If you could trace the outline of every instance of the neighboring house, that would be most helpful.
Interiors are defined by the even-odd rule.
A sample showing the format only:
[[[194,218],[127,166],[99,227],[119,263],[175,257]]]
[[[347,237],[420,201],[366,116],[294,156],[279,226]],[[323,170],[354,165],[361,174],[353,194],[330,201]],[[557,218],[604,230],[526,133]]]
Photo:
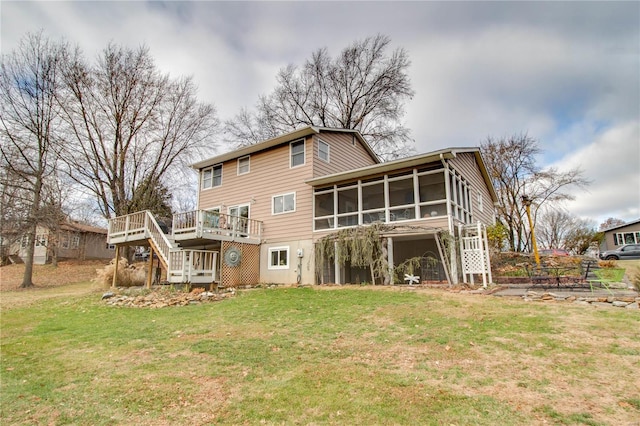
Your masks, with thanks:
[[[110,243],[136,245],[146,238],[154,250],[162,252],[170,281],[206,282],[212,280],[227,285],[266,283],[372,282],[369,272],[347,265],[329,265],[319,277],[315,269],[314,244],[321,238],[342,229],[379,222],[393,226],[381,236],[387,241],[389,265],[396,265],[411,257],[429,256],[441,259],[435,236],[441,230],[462,237],[474,235],[481,226],[493,224],[495,220],[493,206],[497,199],[478,148],[451,148],[389,162],[381,162],[358,132],[351,130],[306,127],[290,133],[196,163],[192,166],[199,174],[198,211],[175,214],[170,239],[162,236],[149,213],[140,213],[110,220]],[[466,250],[461,246],[454,248],[452,267],[454,283],[461,276],[466,258],[460,254]],[[479,261],[488,262],[484,254]]]
[[[640,244],[640,219],[620,225],[615,226],[604,230],[605,237],[601,246],[601,251],[612,250],[626,244]]]
[[[109,259],[114,257],[114,246],[107,244],[107,229],[95,227],[75,222],[61,224],[54,236],[47,227],[39,225],[36,230],[34,257],[34,264],[44,264],[51,261],[52,255],[56,254],[58,259]],[[27,252],[27,238],[25,234],[18,242],[14,244],[11,251],[24,259]]]

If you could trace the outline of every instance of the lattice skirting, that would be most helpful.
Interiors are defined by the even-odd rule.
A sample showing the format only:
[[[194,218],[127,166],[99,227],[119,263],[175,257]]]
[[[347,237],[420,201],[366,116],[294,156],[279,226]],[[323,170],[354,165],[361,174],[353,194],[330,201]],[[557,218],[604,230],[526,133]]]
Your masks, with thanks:
[[[251,285],[259,283],[260,277],[260,245],[238,243],[236,242],[223,241],[221,249],[220,274],[220,282],[222,287],[236,287],[242,285]],[[233,246],[240,252],[241,256],[240,263],[236,266],[230,266],[225,263],[224,258],[224,253]]]

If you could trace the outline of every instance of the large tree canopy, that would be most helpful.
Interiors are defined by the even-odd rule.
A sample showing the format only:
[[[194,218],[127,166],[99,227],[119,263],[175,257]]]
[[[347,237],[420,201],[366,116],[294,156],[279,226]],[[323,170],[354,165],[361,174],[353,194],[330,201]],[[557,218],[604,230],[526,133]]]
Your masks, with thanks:
[[[316,50],[301,68],[292,64],[280,70],[277,76],[277,85],[272,93],[260,97],[254,112],[244,109],[232,120],[227,121],[225,127],[228,142],[241,146],[259,142],[306,125],[360,130],[378,155],[386,159],[390,159],[408,155],[413,149],[409,137],[409,131],[402,123],[404,103],[414,95],[407,72],[410,63],[406,51],[400,48],[388,53],[390,41],[388,36],[379,35],[352,43],[333,59],[325,48]]]
[[[481,151],[490,176],[499,199],[497,210],[498,219],[507,229],[507,238],[510,250],[515,251],[529,250],[530,233],[527,222],[525,206],[522,199],[525,194],[532,202],[531,206],[534,222],[540,207],[554,203],[572,199],[571,195],[562,191],[571,185],[583,186],[589,183],[582,176],[582,172],[578,169],[573,169],[566,172],[561,172],[554,168],[541,169],[536,162],[536,157],[540,152],[537,141],[525,134],[497,139],[489,137],[481,144]]]
[[[56,129],[58,114],[56,95],[61,85],[61,59],[66,48],[65,44],[52,42],[40,33],[25,36],[14,51],[2,57],[0,72],[0,164],[2,168],[2,194],[1,229],[3,238],[10,230],[26,236],[25,271],[21,287],[32,287],[32,272],[36,226],[43,218],[43,197],[48,177],[54,173],[56,166],[55,146],[59,141]]]
[[[86,191],[94,196],[105,218],[129,213],[136,209],[154,209],[154,205],[144,203],[158,198],[145,193],[166,182],[168,177],[184,164],[184,160],[211,144],[210,139],[217,125],[214,107],[196,102],[196,86],[190,78],[173,79],[159,72],[147,48],[130,49],[111,44],[105,48],[96,65],[88,64],[78,52],[69,58],[65,72],[66,91],[60,99],[68,140],[63,152],[70,176]]]

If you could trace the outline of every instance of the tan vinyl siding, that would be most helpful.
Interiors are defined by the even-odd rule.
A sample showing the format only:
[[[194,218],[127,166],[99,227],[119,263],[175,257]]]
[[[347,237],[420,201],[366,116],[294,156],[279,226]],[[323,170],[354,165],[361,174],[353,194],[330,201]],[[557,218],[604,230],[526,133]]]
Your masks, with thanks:
[[[468,182],[471,188],[471,193],[472,213],[475,221],[479,221],[487,225],[494,224],[494,211],[493,202],[489,190],[481,173],[473,153],[458,153],[457,156],[449,161],[450,166],[460,173]],[[478,194],[482,194],[483,204],[483,211],[479,210]]]
[[[369,154],[354,134],[323,132],[313,137],[313,177],[317,177],[355,169],[371,165],[378,164]],[[321,160],[318,156],[318,139],[330,145],[330,163]]]
[[[250,218],[264,222],[262,238],[270,243],[285,239],[311,238],[312,226],[312,188],[303,182],[312,176],[313,139],[308,137],[305,142],[305,165],[290,168],[290,143],[283,144],[268,150],[252,154],[250,161],[251,165],[249,173],[237,175],[237,159],[229,160],[223,164],[222,186],[199,191],[199,210],[222,206],[225,214],[229,206],[249,204]],[[295,212],[272,215],[272,196],[291,193],[296,193],[296,208]]]

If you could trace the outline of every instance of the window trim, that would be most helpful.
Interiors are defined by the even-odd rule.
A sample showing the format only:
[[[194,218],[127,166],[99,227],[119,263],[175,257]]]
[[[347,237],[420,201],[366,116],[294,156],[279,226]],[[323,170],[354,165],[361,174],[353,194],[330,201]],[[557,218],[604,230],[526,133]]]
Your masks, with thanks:
[[[201,170],[201,190],[205,190],[214,188],[222,186],[223,182],[223,164],[219,163],[208,167]],[[215,176],[214,171],[216,168],[220,168],[220,185],[214,185],[214,180]],[[205,186],[205,174],[207,171],[211,171],[211,181],[210,186]]]
[[[320,139],[318,139],[318,158],[322,161],[328,163],[330,163],[330,145],[326,142]],[[322,145],[326,146],[326,159],[322,157],[321,152],[322,152],[320,148]]]
[[[296,192],[294,191],[290,192],[281,194],[277,194],[272,196],[272,201],[271,205],[272,209],[272,215],[278,215],[290,213],[294,213],[296,210]],[[284,198],[288,195],[293,195],[293,210],[284,210]],[[275,199],[278,197],[283,197],[283,211],[281,212],[275,212]]]
[[[281,270],[290,269],[289,265],[290,251],[290,246],[280,246],[276,247],[272,247],[268,248],[268,270]],[[276,251],[280,252],[285,250],[286,254],[285,256],[286,264],[284,265],[272,265],[272,253]],[[279,255],[279,259],[280,263],[282,260]]]
[[[80,246],[80,235],[76,233],[75,233],[71,236],[70,247],[72,249],[78,249]]]
[[[250,155],[245,155],[247,156],[239,157],[237,160],[237,175],[242,175],[250,173]],[[247,170],[243,172],[241,172],[241,161],[243,160],[247,160]]]
[[[300,139],[295,141],[290,142],[289,146],[289,150],[290,168],[293,168],[303,166],[306,164],[306,140],[304,139]],[[293,145],[300,143],[301,143],[303,148],[302,155],[303,161],[301,164],[293,165]]]

